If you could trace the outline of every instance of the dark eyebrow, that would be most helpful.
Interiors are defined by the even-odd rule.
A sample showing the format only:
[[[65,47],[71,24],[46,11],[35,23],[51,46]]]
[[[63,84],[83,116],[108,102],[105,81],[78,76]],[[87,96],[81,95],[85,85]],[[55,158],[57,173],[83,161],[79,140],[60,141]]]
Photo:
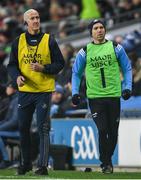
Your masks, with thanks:
[[[102,25],[100,26],[92,27],[95,29],[100,28],[104,28]]]

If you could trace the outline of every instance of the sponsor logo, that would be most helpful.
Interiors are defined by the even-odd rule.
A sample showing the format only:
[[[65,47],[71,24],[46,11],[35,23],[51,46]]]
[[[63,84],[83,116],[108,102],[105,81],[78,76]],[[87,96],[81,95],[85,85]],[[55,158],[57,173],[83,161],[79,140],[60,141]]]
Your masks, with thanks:
[[[92,114],[92,117],[95,118],[97,117],[98,113],[96,112]]]
[[[112,64],[112,58],[110,54],[106,54],[108,55],[99,56],[93,57],[95,58],[90,58],[91,63],[92,67],[96,69],[97,68],[108,66],[111,66]]]
[[[47,108],[47,104],[44,103],[42,106],[43,109],[46,109]]]
[[[18,104],[18,108],[21,108],[21,104]]]
[[[73,155],[74,159],[76,159],[80,158],[85,159],[87,158],[92,159],[94,158],[99,159],[99,155],[98,150],[96,143],[96,138],[95,138],[93,130],[91,126],[86,127],[84,126],[78,127],[80,126],[74,126],[72,130],[71,137],[71,145],[73,148]]]

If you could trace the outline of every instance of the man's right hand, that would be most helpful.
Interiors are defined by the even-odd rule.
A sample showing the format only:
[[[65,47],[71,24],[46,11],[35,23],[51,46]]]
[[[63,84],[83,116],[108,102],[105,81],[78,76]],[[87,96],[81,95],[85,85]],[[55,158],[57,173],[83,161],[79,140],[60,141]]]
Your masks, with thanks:
[[[18,76],[17,81],[17,83],[18,87],[22,87],[25,83],[25,78],[22,76]]]
[[[132,94],[131,90],[127,89],[124,89],[122,92],[122,97],[124,100],[128,100],[131,96]]]
[[[80,102],[81,97],[80,96],[79,94],[74,94],[72,97],[72,102],[74,105],[78,105]]]

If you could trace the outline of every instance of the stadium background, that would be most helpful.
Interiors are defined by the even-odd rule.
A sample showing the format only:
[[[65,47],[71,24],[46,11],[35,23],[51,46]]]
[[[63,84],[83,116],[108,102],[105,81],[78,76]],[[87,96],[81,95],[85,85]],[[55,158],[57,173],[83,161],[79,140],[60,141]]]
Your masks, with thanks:
[[[140,98],[141,94],[141,0],[70,0],[1,0],[0,3],[0,89],[0,96],[1,100],[0,105],[0,121],[5,116],[8,104],[4,104],[6,96],[3,96],[3,88],[5,88],[10,80],[10,78],[7,73],[7,65],[9,57],[10,47],[11,43],[14,39],[17,36],[27,28],[24,26],[22,16],[25,11],[30,8],[35,8],[40,12],[41,18],[41,23],[42,31],[51,33],[55,36],[63,54],[66,64],[64,69],[56,79],[57,84],[59,84],[57,89],[61,96],[60,100],[52,100],[52,109],[51,113],[52,123],[52,129],[51,133],[52,139],[52,143],[66,146],[73,146],[72,163],[75,166],[92,166],[98,164],[98,155],[96,149],[97,143],[95,146],[90,145],[97,135],[96,128],[93,132],[88,128],[91,124],[90,116],[85,97],[85,77],[81,89],[82,103],[77,107],[73,107],[71,103],[71,68],[78,50],[91,40],[87,28],[88,23],[94,18],[102,18],[105,22],[107,29],[107,39],[110,39],[123,45],[132,62],[133,74],[133,91],[132,98],[125,103],[122,99],[121,124],[119,132],[119,142],[113,159],[115,165],[126,167],[128,166],[141,168],[141,102]],[[91,155],[86,152],[88,149],[84,146],[84,157],[82,151],[78,157],[78,154],[77,143],[82,141],[84,131],[87,137],[85,146],[90,146]],[[74,137],[74,142],[72,139],[72,129],[77,128],[76,133],[78,137]],[[18,152],[14,150],[14,157],[16,157]],[[84,118],[81,120],[77,118]]]

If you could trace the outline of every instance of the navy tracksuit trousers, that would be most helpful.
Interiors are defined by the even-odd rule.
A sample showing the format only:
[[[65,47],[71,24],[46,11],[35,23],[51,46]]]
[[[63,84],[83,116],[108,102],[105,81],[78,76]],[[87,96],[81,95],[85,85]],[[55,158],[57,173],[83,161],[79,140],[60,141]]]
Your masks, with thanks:
[[[19,92],[18,110],[19,128],[20,133],[21,151],[22,165],[26,166],[31,165],[31,146],[30,131],[33,114],[36,109],[37,124],[40,141],[39,152],[38,168],[39,167],[47,166],[48,161],[49,147],[49,141],[50,121],[50,109],[51,93],[31,93]]]
[[[120,98],[117,97],[113,98],[108,97],[106,98],[101,98],[89,99],[89,104],[93,119],[98,129],[99,137],[99,146],[100,160],[104,165],[112,164],[112,156],[114,152],[117,142],[118,135],[118,131],[120,116]]]

